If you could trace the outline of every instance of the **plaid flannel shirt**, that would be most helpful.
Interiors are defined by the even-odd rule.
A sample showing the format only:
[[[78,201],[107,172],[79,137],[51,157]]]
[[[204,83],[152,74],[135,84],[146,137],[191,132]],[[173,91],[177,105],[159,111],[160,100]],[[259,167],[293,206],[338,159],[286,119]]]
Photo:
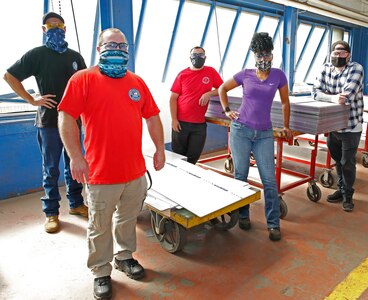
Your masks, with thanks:
[[[355,128],[359,123],[363,123],[363,112],[364,108],[363,95],[363,78],[364,74],[363,67],[359,64],[355,62],[349,62],[342,72],[336,72],[335,67],[330,63],[326,63],[316,78],[313,89],[313,96],[315,100],[319,91],[325,94],[334,95],[339,94],[343,92],[347,94],[347,99],[346,103],[350,104],[350,116],[347,128],[340,130],[343,132],[348,132]]]

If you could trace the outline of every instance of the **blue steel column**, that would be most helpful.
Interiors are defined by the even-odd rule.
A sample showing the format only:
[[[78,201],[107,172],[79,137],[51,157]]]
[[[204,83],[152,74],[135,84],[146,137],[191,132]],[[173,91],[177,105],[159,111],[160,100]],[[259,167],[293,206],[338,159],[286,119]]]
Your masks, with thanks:
[[[364,95],[368,95],[368,53],[367,49],[368,39],[368,28],[357,28],[352,30],[352,39],[351,37],[352,43],[352,61],[353,61],[357,62],[363,66],[364,70]]]
[[[46,14],[49,10],[49,0],[44,0],[44,5],[43,14]],[[42,32],[42,43],[43,45],[46,41],[46,37]]]
[[[128,41],[129,45],[129,58],[128,67],[130,71],[135,72],[135,47],[133,23],[133,9],[132,0],[99,0],[100,7],[101,23],[101,30],[112,27],[120,29],[125,35]]]
[[[295,55],[296,43],[297,16],[297,10],[298,9],[286,6],[284,12],[284,21],[283,44],[283,49],[282,53],[283,59],[283,70],[287,76],[289,87],[289,91],[292,91],[294,80]]]

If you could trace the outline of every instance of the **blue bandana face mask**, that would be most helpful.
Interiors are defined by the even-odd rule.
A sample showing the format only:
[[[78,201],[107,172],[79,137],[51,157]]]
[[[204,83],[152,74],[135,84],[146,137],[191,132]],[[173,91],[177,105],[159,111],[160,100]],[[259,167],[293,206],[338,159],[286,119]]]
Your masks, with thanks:
[[[98,65],[101,73],[108,76],[112,78],[121,78],[125,76],[127,71],[127,65],[129,57],[128,53],[123,51],[115,50],[106,50],[100,54],[100,57]]]
[[[65,40],[65,31],[59,28],[52,28],[54,29],[49,29],[46,33],[46,44],[45,42],[46,47],[50,49],[59,53],[62,53],[66,51],[68,47],[68,43]]]

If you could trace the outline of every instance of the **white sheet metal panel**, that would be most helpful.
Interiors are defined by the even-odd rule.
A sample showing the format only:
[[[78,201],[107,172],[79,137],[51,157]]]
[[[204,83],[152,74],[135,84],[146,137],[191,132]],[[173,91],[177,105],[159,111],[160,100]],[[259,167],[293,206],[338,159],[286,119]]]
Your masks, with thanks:
[[[173,155],[167,151],[166,163],[163,169],[159,171],[155,171],[153,167],[153,159],[149,155],[145,155],[146,165],[152,177],[152,191],[162,196],[183,207],[198,216],[202,217],[234,203],[255,193],[254,191],[250,189],[247,183],[224,176],[209,170],[205,170],[198,166],[193,165]],[[159,200],[160,196],[155,199]],[[152,199],[147,200],[152,202]]]

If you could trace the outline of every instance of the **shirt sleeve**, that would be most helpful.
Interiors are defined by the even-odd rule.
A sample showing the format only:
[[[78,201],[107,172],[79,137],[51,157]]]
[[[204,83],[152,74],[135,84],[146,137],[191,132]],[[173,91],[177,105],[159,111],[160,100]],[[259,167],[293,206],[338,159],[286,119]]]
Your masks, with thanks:
[[[170,90],[172,92],[180,95],[182,93],[181,78],[181,73],[179,73],[175,79],[172,86]]]
[[[223,82],[223,80],[218,72],[214,69],[213,70],[213,76],[214,88],[219,88],[220,86]]]
[[[32,76],[36,75],[36,71],[34,68],[37,63],[36,59],[33,54],[33,50],[31,50],[26,53],[16,62],[9,68],[6,70],[13,76],[20,81],[22,81]]]
[[[243,83],[245,72],[245,70],[243,70],[237,73],[233,76],[234,80],[238,83],[236,84],[242,85]]]
[[[279,75],[280,80],[278,88],[279,89],[285,86],[288,82],[286,76],[286,75],[281,69],[280,72],[280,77]]]
[[[80,80],[80,76],[78,72],[72,76],[68,82],[62,99],[58,107],[58,111],[63,111],[70,115],[75,119],[79,117],[83,111],[85,100],[85,95],[82,88],[83,84],[78,82]]]
[[[363,68],[360,64],[354,63],[349,69],[346,79],[346,83],[343,87],[343,92],[347,94],[347,98],[350,104],[352,100],[354,100],[357,93],[360,92],[363,86],[363,81],[364,73]]]

